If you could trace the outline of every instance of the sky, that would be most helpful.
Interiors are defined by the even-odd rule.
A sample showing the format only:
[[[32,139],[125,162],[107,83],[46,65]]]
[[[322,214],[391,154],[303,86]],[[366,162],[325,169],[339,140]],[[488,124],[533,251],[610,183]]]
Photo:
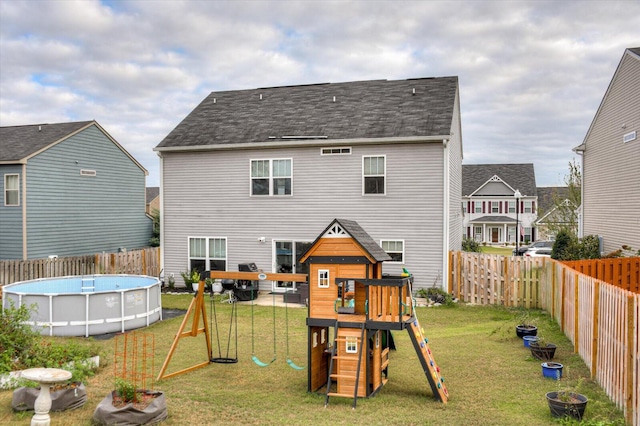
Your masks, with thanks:
[[[640,46],[640,1],[235,1],[1,0],[0,5],[0,126],[95,120],[149,171],[147,186],[159,186],[159,159],[153,148],[211,92],[316,83],[450,76],[459,77],[464,164],[511,163],[534,163],[537,186],[563,185],[571,162],[579,158],[571,149],[581,144],[626,48]]]

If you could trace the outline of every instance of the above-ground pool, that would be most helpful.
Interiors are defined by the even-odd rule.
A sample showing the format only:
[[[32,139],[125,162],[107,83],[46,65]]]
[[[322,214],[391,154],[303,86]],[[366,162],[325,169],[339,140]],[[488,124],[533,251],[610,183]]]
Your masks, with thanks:
[[[2,303],[3,309],[8,308],[12,300],[14,307],[37,305],[36,311],[33,313],[30,324],[39,330],[42,334],[54,336],[87,336],[126,331],[146,326],[162,319],[161,294],[161,283],[158,278],[147,276],[125,275],[91,275],[41,279],[21,282],[3,286],[2,290],[3,294]]]

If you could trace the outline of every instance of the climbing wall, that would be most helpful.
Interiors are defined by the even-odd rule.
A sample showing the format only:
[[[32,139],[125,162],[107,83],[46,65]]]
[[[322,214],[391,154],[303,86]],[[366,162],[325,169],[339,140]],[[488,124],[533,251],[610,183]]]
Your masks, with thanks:
[[[435,397],[445,404],[448,400],[448,393],[442,377],[440,373],[440,369],[435,361],[433,354],[429,346],[428,341],[424,334],[417,318],[414,317],[412,321],[407,328],[417,354]]]

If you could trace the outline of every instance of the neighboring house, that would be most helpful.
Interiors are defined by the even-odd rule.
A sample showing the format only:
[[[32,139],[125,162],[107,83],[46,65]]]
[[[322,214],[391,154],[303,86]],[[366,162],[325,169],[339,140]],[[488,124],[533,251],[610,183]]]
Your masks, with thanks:
[[[567,228],[577,235],[577,230],[578,224],[577,220],[578,214],[577,207],[569,199],[569,191],[567,186],[561,187],[537,187],[538,203],[538,218],[535,222],[535,227],[537,230],[537,240],[555,240],[556,234],[558,228]]]
[[[537,194],[534,168],[533,164],[490,164],[462,165],[462,207],[464,215],[463,228],[463,235],[479,242],[497,245],[516,244],[516,220],[519,225],[520,244],[527,244],[538,239],[534,224],[537,214]],[[517,190],[521,196],[516,199]]]
[[[573,150],[582,155],[582,217],[581,236],[597,235],[603,238],[603,250],[608,253],[627,245],[636,250],[640,249],[640,47],[626,49],[604,96],[582,144]]]
[[[160,211],[160,205],[159,196],[160,188],[158,187],[146,187],[146,213],[149,215],[153,215],[155,211]]]
[[[3,201],[0,205],[0,259],[32,259],[53,256],[74,256],[136,248],[147,246],[151,233],[151,221],[145,214],[145,182],[147,171],[115,140],[95,121],[0,127],[0,172]]]
[[[394,260],[385,264],[385,273],[399,274],[404,266],[414,275],[418,287],[442,286],[447,281],[448,251],[461,248],[461,224],[460,203],[462,147],[459,98],[457,76],[390,81],[384,80],[266,88],[211,93],[156,147],[161,163],[161,239],[164,272],[179,279],[179,272],[192,268],[235,271],[239,263],[252,262],[265,271],[307,273],[307,267],[296,260],[326,225],[334,217],[346,217],[360,223]],[[284,291],[294,284],[282,282],[260,282],[262,290]]]

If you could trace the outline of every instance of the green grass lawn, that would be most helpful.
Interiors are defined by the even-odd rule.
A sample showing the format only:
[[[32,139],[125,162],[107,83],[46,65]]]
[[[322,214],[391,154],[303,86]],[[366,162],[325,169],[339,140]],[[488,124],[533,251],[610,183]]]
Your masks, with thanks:
[[[307,371],[297,371],[287,366],[287,316],[289,356],[298,366],[306,364],[306,308],[276,308],[276,359],[269,367],[260,367],[251,361],[252,349],[251,305],[240,304],[238,308],[238,364],[213,364],[185,374],[157,382],[154,388],[165,392],[169,415],[166,425],[204,425],[227,424],[258,425],[521,425],[553,425],[559,423],[551,418],[545,398],[546,392],[580,384],[580,392],[589,397],[585,418],[590,425],[624,424],[622,415],[597,385],[589,379],[589,371],[555,323],[542,311],[532,311],[531,316],[539,328],[539,335],[558,345],[554,361],[564,363],[564,376],[559,382],[542,377],[540,361],[533,359],[513,330],[522,311],[496,307],[457,305],[452,307],[418,308],[418,316],[450,392],[450,401],[444,405],[434,399],[407,332],[393,332],[397,349],[390,354],[389,381],[377,395],[368,399],[359,399],[356,410],[351,409],[352,399],[332,398],[324,409],[324,395],[307,392]],[[52,414],[52,424],[89,425],[95,406],[114,388],[113,363],[114,339],[101,341],[104,366],[86,385],[89,399],[86,405],[73,411]],[[265,362],[273,358],[273,308],[255,306],[255,331],[262,330],[254,340],[256,356]],[[154,366],[157,375],[184,317],[178,317],[155,324],[141,331],[155,336]],[[175,371],[207,360],[205,339],[202,335],[181,339],[167,371]],[[11,410],[11,391],[0,391],[0,425],[29,425],[32,413],[15,414]],[[230,305],[217,305],[220,338],[225,356]],[[192,299],[190,295],[163,295],[163,307],[186,309]],[[213,325],[214,357],[219,354]],[[205,306],[210,313],[209,297]]]
[[[486,246],[481,246],[481,251],[482,253],[493,254],[497,254],[507,256],[511,256],[515,247],[515,246],[511,247],[511,246],[504,247]]]

